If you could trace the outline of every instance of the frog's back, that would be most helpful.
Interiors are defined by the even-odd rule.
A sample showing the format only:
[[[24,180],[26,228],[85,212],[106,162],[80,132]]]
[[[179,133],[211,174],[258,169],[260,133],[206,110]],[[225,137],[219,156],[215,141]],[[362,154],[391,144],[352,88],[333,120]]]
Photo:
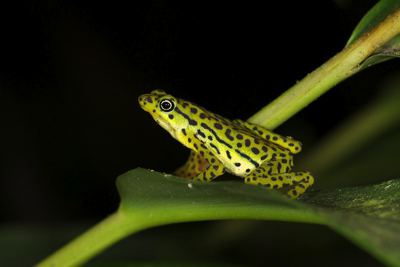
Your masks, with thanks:
[[[282,156],[288,155],[288,151],[276,145],[271,143],[252,132],[247,128],[239,124],[233,122],[223,117],[207,111],[201,107],[201,111],[196,119],[197,125],[194,127],[190,127],[190,130],[196,138],[202,142],[207,148],[224,166],[226,170],[236,175],[241,176],[248,174],[255,169],[260,166],[263,162],[276,159]],[[194,107],[188,107],[189,110]],[[194,105],[190,103],[188,105]]]

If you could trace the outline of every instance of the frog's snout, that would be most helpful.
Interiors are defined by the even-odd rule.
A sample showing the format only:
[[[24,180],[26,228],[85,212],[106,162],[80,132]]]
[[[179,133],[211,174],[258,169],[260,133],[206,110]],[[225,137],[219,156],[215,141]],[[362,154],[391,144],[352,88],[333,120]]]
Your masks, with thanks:
[[[150,110],[153,106],[154,106],[155,102],[151,95],[149,94],[143,94],[138,97],[138,101],[141,107],[146,111]]]

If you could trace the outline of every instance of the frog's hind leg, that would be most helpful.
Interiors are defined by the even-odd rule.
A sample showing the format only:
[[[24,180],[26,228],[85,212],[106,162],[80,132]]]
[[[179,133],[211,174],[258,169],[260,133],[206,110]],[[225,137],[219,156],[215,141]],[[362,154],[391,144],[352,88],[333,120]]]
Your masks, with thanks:
[[[278,189],[282,188],[285,184],[286,180],[284,177],[284,174],[277,174],[275,175],[269,174],[270,172],[268,168],[264,166],[260,166],[251,173],[248,175],[243,178],[245,178],[245,182],[246,184],[259,185],[274,189]]]
[[[290,151],[291,153],[296,154],[300,152],[302,147],[302,143],[299,141],[295,140],[291,137],[286,137],[273,132],[259,125],[237,119],[232,122],[235,124],[246,128],[267,141],[273,143],[282,147]]]
[[[296,198],[301,195],[314,183],[314,179],[309,172],[294,172],[275,174],[270,174],[270,168],[266,166],[261,166],[255,170],[251,173],[245,177],[245,183],[255,185],[262,185],[274,189],[281,189],[288,186],[287,194],[292,198]]]
[[[205,171],[209,164],[206,160],[201,154],[194,151],[191,151],[191,152],[188,159],[185,164],[184,164],[176,170],[174,172],[175,175],[185,178],[187,178],[191,179],[195,177],[201,173]]]

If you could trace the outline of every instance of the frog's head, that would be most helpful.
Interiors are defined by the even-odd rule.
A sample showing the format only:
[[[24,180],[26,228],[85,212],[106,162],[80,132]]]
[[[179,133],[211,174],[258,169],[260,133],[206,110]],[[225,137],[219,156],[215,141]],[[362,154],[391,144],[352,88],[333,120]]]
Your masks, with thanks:
[[[153,90],[150,94],[145,94],[141,95],[138,99],[139,103],[143,110],[144,110],[151,114],[154,120],[174,137],[176,138],[176,131],[183,128],[187,128],[188,124],[188,120],[179,114],[181,104],[183,101],[172,96],[161,90]]]

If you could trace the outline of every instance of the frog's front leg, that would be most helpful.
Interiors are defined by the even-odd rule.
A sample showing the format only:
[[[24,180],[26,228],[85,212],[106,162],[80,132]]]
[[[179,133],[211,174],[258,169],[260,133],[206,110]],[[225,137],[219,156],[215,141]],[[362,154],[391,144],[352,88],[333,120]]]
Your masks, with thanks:
[[[191,151],[190,155],[186,163],[175,171],[174,174],[181,177],[186,178],[192,179],[200,181],[210,181],[223,174],[224,172],[224,166],[220,163],[216,157],[206,150],[199,150],[198,152],[194,151]]]
[[[274,189],[280,189],[286,186],[290,187],[287,193],[290,197],[295,198],[301,195],[314,183],[314,179],[309,172],[293,172],[283,173],[271,174],[271,170],[273,166],[262,165],[256,169],[251,173],[245,177],[245,183],[255,185],[262,185]]]
[[[195,177],[201,173],[205,171],[209,164],[206,160],[202,155],[204,152],[201,153],[191,150],[191,152],[188,159],[185,164],[180,167],[176,170],[175,170],[174,174],[181,177],[191,179]]]
[[[204,158],[208,163],[209,165],[200,173],[194,178],[194,180],[201,181],[206,181],[208,182],[214,179],[223,174],[225,170],[223,165],[211,152],[207,151],[203,151],[204,153],[200,152],[203,156],[204,154]]]

